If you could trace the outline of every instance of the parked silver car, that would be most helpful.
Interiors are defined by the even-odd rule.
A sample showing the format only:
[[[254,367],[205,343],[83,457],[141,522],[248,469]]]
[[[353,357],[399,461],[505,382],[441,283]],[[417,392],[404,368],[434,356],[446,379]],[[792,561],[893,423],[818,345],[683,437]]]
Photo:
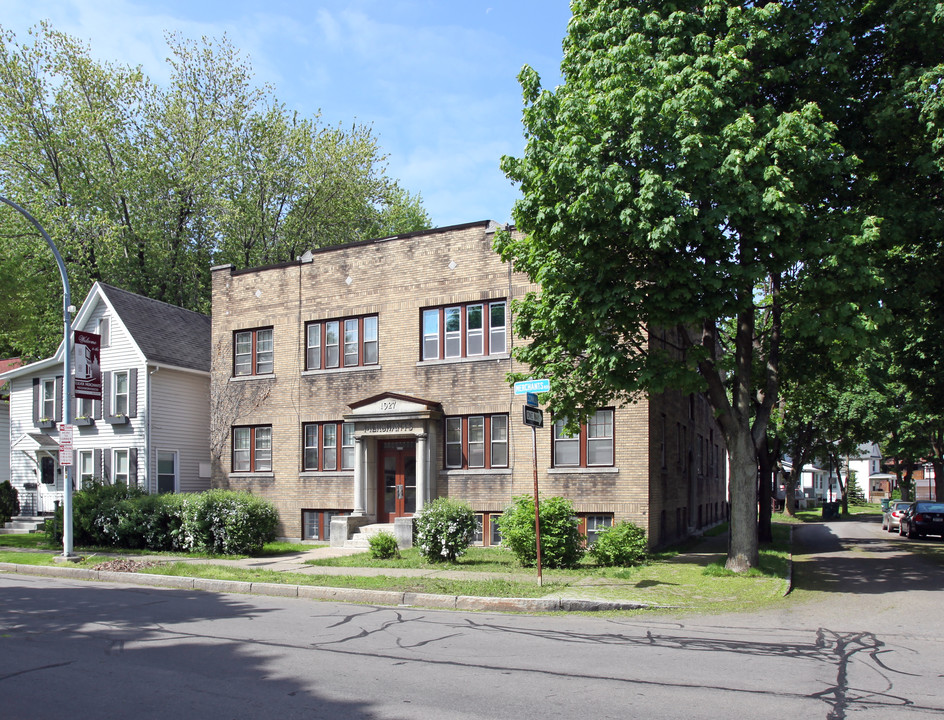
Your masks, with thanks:
[[[901,518],[910,505],[910,501],[899,501],[890,502],[888,508],[883,515],[882,529],[891,533],[899,530]]]

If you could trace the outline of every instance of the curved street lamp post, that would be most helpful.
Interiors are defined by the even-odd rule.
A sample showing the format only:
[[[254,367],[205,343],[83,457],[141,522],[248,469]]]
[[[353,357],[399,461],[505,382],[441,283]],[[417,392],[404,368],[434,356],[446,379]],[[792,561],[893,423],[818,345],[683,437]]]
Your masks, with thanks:
[[[1,201],[16,210],[32,223],[46,241],[53,253],[57,262],[64,290],[63,299],[64,390],[63,409],[63,417],[66,425],[72,425],[72,398],[73,394],[71,336],[71,299],[66,267],[54,242],[35,218],[26,210],[3,196],[0,196]],[[64,560],[75,560],[79,559],[73,552],[72,482],[73,466],[70,464],[65,467],[63,513],[63,552],[60,558]]]

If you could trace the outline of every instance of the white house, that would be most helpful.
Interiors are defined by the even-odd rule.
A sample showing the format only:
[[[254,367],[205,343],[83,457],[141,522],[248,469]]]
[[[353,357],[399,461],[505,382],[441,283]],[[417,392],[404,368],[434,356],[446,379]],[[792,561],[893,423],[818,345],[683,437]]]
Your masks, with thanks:
[[[882,455],[877,443],[864,443],[858,447],[856,453],[847,458],[849,472],[855,472],[856,483],[868,502],[878,502],[882,498],[890,496],[890,488],[889,475],[883,474],[881,465]]]
[[[135,484],[150,492],[187,492],[208,489],[210,482],[210,344],[211,322],[209,317],[100,283],[95,283],[73,321],[73,330],[101,334],[102,401],[76,399],[74,411],[74,486],[94,479]],[[50,513],[62,498],[64,473],[59,464],[57,423],[63,421],[63,344],[53,357],[1,373],[0,381],[9,380],[10,405],[9,438],[9,477],[19,493],[22,514]]]

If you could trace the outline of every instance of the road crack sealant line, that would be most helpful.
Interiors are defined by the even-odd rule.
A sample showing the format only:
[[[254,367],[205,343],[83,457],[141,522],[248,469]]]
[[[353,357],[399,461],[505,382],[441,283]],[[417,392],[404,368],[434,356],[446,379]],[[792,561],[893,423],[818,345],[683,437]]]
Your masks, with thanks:
[[[76,580],[123,583],[175,589],[196,590],[212,592],[271,596],[377,605],[476,611],[507,612],[593,612],[650,609],[670,609],[670,606],[628,601],[612,601],[559,597],[527,598],[512,598],[444,595],[410,592],[209,579],[151,574],[107,571],[59,566],[23,565],[12,563],[0,563],[0,571],[24,575],[34,575]]]

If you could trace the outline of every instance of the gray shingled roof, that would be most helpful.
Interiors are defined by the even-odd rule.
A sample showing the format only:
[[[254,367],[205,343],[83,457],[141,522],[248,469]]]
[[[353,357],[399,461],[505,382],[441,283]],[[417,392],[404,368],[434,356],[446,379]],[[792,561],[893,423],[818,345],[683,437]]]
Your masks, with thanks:
[[[100,282],[102,291],[149,362],[209,372],[211,361],[211,317],[132,293]]]

